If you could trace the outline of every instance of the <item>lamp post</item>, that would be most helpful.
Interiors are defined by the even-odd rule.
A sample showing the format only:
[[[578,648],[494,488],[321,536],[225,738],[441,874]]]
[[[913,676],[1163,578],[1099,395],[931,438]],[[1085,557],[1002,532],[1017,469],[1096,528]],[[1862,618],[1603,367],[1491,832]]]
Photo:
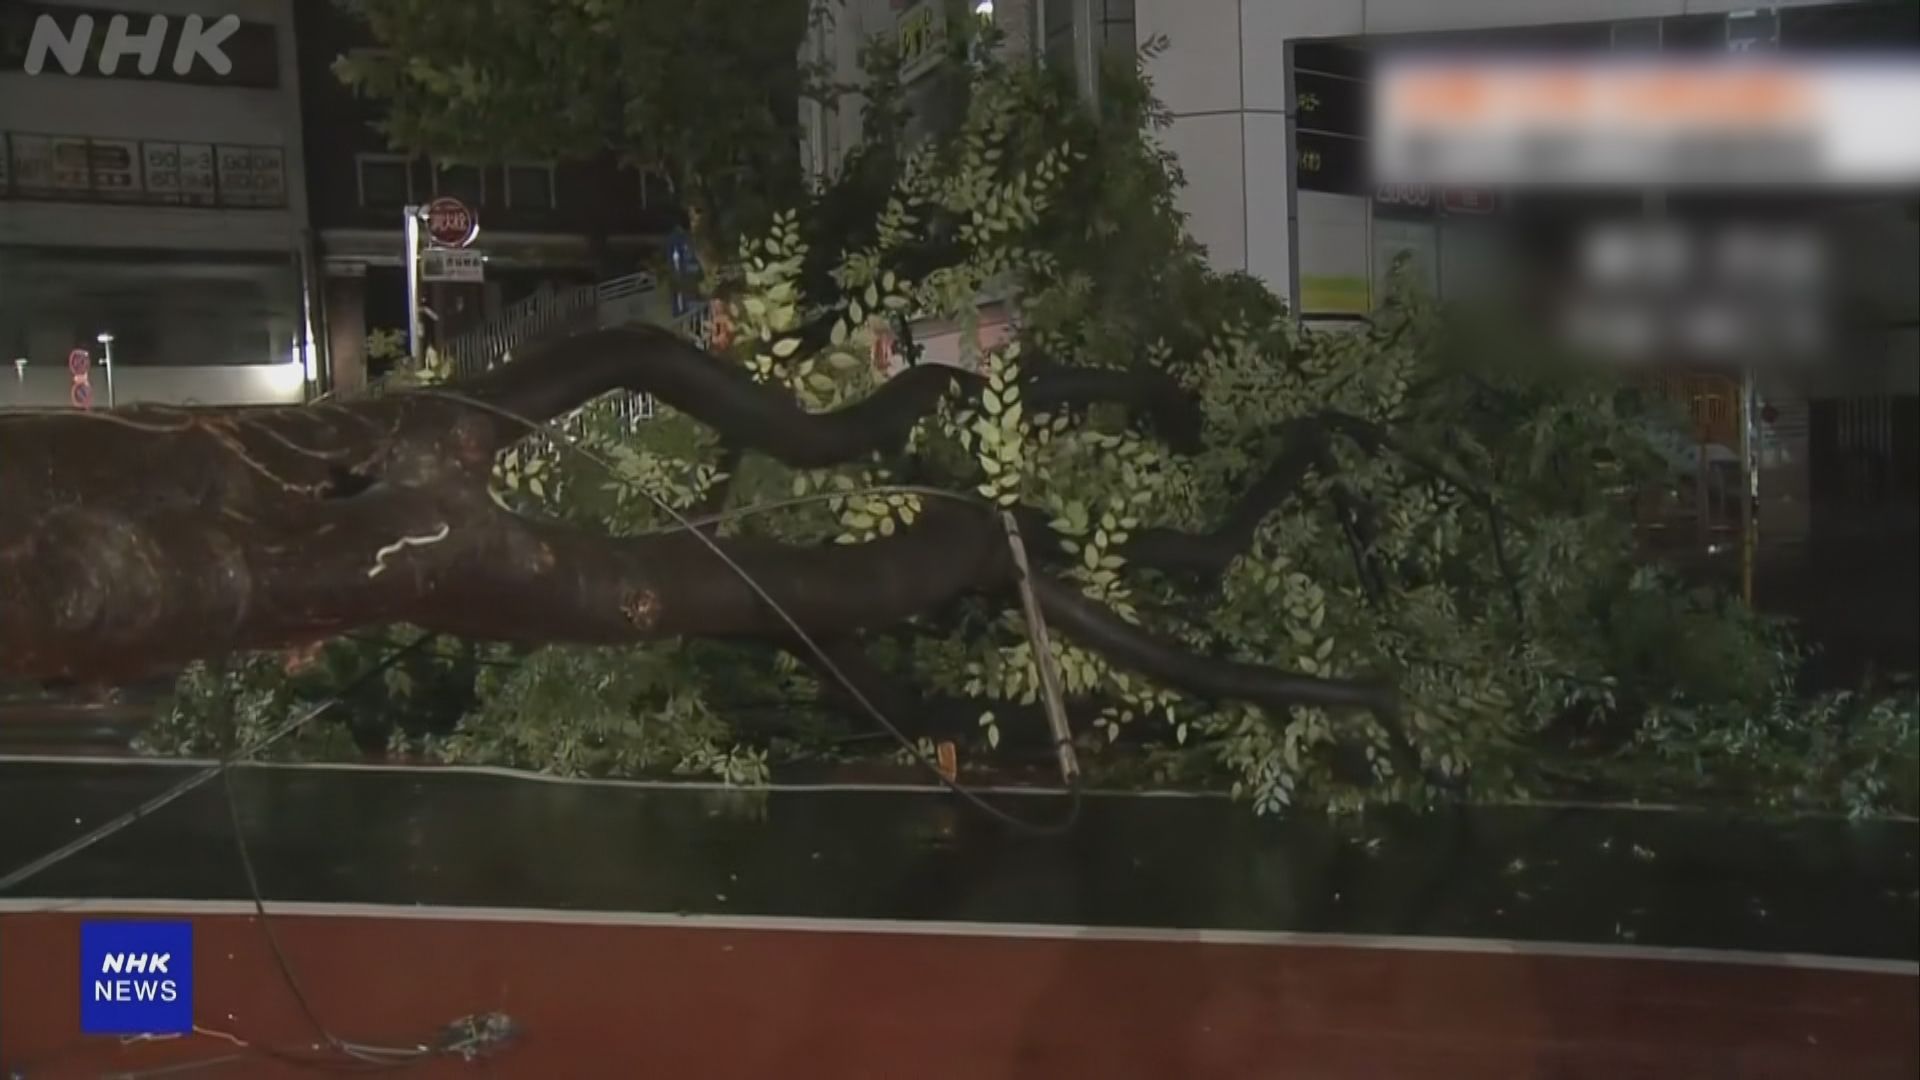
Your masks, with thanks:
[[[114,391],[112,343],[115,339],[113,333],[106,331],[102,331],[97,336],[97,340],[103,347],[103,361],[106,377],[107,403],[109,410],[114,407],[115,398]]]
[[[407,205],[404,210],[405,217],[404,224],[406,253],[405,262],[408,320],[408,337],[410,358],[416,363],[422,358],[424,351],[420,301],[421,221],[425,210],[419,205]]]

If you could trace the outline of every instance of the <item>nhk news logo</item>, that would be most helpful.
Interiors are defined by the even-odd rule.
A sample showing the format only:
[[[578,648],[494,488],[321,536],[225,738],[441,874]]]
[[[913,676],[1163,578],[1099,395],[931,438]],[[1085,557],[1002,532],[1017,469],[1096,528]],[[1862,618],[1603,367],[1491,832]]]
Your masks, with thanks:
[[[81,1029],[84,1034],[141,1035],[186,1034],[193,1029],[193,960],[192,923],[181,922],[90,921],[82,924],[80,957]]]

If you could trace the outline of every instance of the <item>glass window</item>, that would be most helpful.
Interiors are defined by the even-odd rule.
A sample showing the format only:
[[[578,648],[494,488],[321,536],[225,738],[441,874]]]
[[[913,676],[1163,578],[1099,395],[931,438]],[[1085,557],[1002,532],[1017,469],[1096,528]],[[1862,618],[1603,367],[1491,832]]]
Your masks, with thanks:
[[[0,341],[37,366],[58,366],[75,344],[90,346],[99,332],[112,332],[117,366],[211,366],[284,363],[293,360],[302,312],[300,276],[295,262],[287,255],[243,256],[197,252],[75,250],[0,258]]]
[[[553,210],[556,204],[554,167],[550,164],[510,165],[506,168],[506,198],[508,206],[517,209],[540,210]]]
[[[412,201],[411,180],[408,159],[395,155],[364,155],[359,156],[360,205],[368,207],[402,207]]]
[[[451,197],[459,199],[473,208],[484,204],[485,186],[481,168],[474,165],[446,163],[436,163],[434,174],[434,193],[436,197]]]

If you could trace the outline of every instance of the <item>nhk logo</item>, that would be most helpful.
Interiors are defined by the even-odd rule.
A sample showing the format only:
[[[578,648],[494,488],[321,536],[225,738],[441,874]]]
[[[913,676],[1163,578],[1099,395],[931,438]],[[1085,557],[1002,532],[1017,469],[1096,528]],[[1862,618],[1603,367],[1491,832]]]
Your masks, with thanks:
[[[190,923],[104,921],[83,923],[81,938],[81,1028],[86,1034],[184,1034],[192,1029],[192,927]]]
[[[170,16],[155,14],[148,17],[144,31],[133,32],[128,15],[116,14],[106,21],[104,39],[94,48],[95,17],[84,12],[66,18],[45,12],[35,19],[22,66],[27,75],[41,75],[50,55],[68,76],[81,74],[90,55],[100,75],[111,77],[118,72],[122,61],[131,58],[139,75],[153,76],[171,44],[171,70],[175,76],[193,75],[197,61],[218,76],[229,75],[234,65],[221,47],[241,26],[238,15],[228,14],[209,21],[199,15],[187,15],[175,30]]]

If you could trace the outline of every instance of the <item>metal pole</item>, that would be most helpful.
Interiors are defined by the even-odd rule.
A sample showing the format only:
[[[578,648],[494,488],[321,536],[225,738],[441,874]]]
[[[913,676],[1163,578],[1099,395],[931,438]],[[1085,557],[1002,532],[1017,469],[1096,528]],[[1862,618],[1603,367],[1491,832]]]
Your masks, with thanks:
[[[1099,37],[1104,31],[1104,25],[1096,22],[1094,0],[1071,0],[1073,7],[1072,39],[1074,74],[1080,97],[1090,105],[1098,99],[1098,62],[1101,52]],[[1104,12],[1104,3],[1100,10]]]
[[[112,409],[115,403],[112,344],[115,336],[109,332],[101,332],[96,339],[103,345],[103,363],[105,370],[108,409]]]
[[[407,299],[409,352],[413,361],[417,363],[424,357],[424,346],[420,308],[420,224],[421,208],[416,205],[409,205],[404,208],[405,220],[404,225],[406,252],[405,262]]]
[[[1064,784],[1072,786],[1080,774],[1064,703],[1064,693],[1056,657],[1051,648],[1044,616],[1034,590],[1025,545],[1014,515],[1010,512],[1002,512],[1002,523],[1008,537],[1016,570],[1031,647],[1040,678],[1043,701],[1050,728],[1054,736],[1058,767]]]
[[[1743,372],[1740,392],[1741,414],[1742,502],[1742,551],[1741,564],[1743,601],[1750,606],[1754,603],[1754,583],[1758,536],[1757,523],[1757,506],[1759,495],[1759,470],[1756,458],[1758,443],[1753,428],[1756,394],[1755,379],[1752,367]]]

